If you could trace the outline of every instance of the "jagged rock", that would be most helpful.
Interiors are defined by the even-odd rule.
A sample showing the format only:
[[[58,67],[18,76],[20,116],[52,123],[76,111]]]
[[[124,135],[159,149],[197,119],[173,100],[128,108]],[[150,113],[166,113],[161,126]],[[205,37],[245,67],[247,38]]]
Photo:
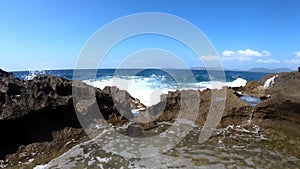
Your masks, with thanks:
[[[166,95],[162,95],[162,101],[155,105],[145,110],[140,112],[137,118],[137,122],[142,123],[142,126],[147,129],[153,127],[157,122],[166,121],[171,121],[175,120],[178,116],[180,111],[190,112],[191,115],[193,111],[199,111],[195,113],[197,115],[196,119],[191,119],[195,116],[185,116],[187,119],[195,121],[197,125],[203,126],[207,118],[211,106],[218,106],[216,105],[211,105],[212,90],[208,89],[201,92],[194,90],[189,90],[191,98],[195,98],[195,92],[198,93],[200,104],[195,103],[196,100],[192,100],[191,102],[199,106],[197,109],[193,108],[193,105],[189,105],[181,107],[181,91],[170,92]],[[252,109],[251,105],[247,104],[243,102],[234,94],[234,90],[226,88],[224,88],[220,91],[214,90],[214,92],[226,92],[226,99],[224,113],[223,111],[221,122],[218,126],[220,127],[224,127],[230,124],[238,124],[245,123],[249,120]],[[189,107],[195,110],[188,110]]]
[[[58,77],[42,75],[28,81],[22,81],[15,78],[13,74],[0,70],[0,150],[0,159],[4,159],[6,155],[16,153],[21,145],[30,146],[38,143],[42,146],[46,146],[50,144],[53,146],[60,146],[71,140],[85,135],[82,128],[82,124],[87,125],[93,122],[93,118],[101,119],[99,115],[96,116],[94,110],[97,109],[102,113],[102,118],[113,124],[124,124],[128,119],[132,118],[130,99],[132,98],[127,92],[114,87],[107,87],[102,90],[89,86],[82,82],[78,81],[71,81]],[[87,120],[83,122],[78,120],[78,117]],[[67,128],[71,128],[67,133],[63,132]],[[76,131],[76,133],[72,139],[72,131]],[[72,93],[75,89],[76,93]],[[66,138],[66,135],[71,136]],[[78,110],[76,114],[76,109]]]
[[[36,158],[38,154],[39,155],[42,156],[37,158],[43,158],[47,159],[51,158],[55,158],[61,153],[69,149],[73,146],[79,143],[88,139],[85,135],[83,129],[67,127],[63,129],[58,131],[53,131],[52,134],[53,140],[50,142],[37,142],[27,145],[23,145],[19,146],[16,152],[17,153],[7,155],[6,162],[7,160],[8,165],[14,165],[19,163],[19,162],[28,160],[30,158]],[[39,160],[43,161],[42,159]]]
[[[136,99],[130,96],[127,92],[114,87],[107,87],[102,90],[89,86],[82,82],[78,81],[70,81],[62,78],[42,75],[28,81],[22,81],[14,77],[13,74],[0,70],[0,158],[6,158],[6,161],[16,163],[21,159],[26,159],[31,158],[32,154],[43,152],[48,155],[51,150],[55,151],[65,146],[67,142],[79,139],[86,136],[82,128],[83,122],[85,127],[94,122],[94,120],[104,119],[115,126],[119,126],[134,118],[131,109],[144,108],[134,120],[142,125],[143,129],[149,129],[155,127],[157,122],[168,121],[174,121],[178,116],[180,112],[183,113],[182,117],[196,122],[199,126],[203,126],[207,119],[211,107],[218,107],[218,105],[211,105],[212,99],[212,93],[226,93],[226,100],[222,97],[213,98],[221,102],[225,101],[225,107],[218,127],[225,127],[232,124],[238,125],[247,123],[253,110],[252,106],[241,101],[236,95],[237,91],[242,91],[242,93],[261,97],[260,94],[272,96],[256,106],[253,113],[253,122],[260,125],[265,128],[269,127],[291,132],[300,136],[299,126],[300,122],[300,72],[282,73],[277,77],[276,76],[274,85],[268,89],[262,88],[266,80],[275,75],[270,75],[265,77],[260,81],[249,82],[245,87],[231,89],[226,87],[221,90],[205,90],[201,92],[197,90],[190,90],[170,92],[161,96],[161,101],[157,104],[147,108]],[[78,116],[85,121],[79,121]]]
[[[140,102],[140,100],[136,98],[131,97],[130,100],[131,100],[130,104],[131,102],[131,108],[133,109],[137,109],[146,108],[146,106]]]
[[[269,127],[290,132],[299,136],[300,136],[300,130],[299,132],[300,122],[300,72],[292,72],[290,73],[281,73],[275,78],[274,85],[270,88],[266,90],[266,94],[270,95],[270,98],[262,102],[255,107],[254,116],[254,120],[263,127]]]
[[[245,86],[236,88],[231,88],[234,89],[236,91],[241,92],[240,94],[244,95],[248,95],[253,97],[262,98],[260,99],[265,99],[267,98],[266,89],[264,86],[265,82],[269,79],[275,76],[277,74],[271,74],[264,77],[259,81],[254,80],[254,81],[247,82],[247,84]]]

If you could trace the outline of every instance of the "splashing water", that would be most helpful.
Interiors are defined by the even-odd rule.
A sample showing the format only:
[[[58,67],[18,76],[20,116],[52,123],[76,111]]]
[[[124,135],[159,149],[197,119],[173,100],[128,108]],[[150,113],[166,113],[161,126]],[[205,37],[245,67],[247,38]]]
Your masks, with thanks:
[[[24,75],[23,79],[26,80],[31,80],[38,76],[39,75],[45,74],[45,70],[38,70],[30,69],[29,68],[28,73],[27,75]]]
[[[268,79],[267,79],[264,85],[265,88],[271,88],[275,83],[275,78],[279,77],[277,76],[279,75],[276,75],[272,77]]]

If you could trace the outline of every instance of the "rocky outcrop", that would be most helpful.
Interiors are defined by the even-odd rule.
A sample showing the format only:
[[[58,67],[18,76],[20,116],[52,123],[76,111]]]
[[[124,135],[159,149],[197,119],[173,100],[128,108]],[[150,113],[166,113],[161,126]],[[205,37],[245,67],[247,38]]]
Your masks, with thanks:
[[[267,95],[270,95],[270,98],[262,102],[255,107],[254,116],[254,120],[263,127],[267,128],[269,127],[278,129],[286,131],[296,135],[300,136],[300,130],[299,132],[300,122],[300,72],[292,72],[290,73],[281,73],[275,78],[273,86],[265,91]]]
[[[274,83],[270,88],[265,88],[258,92],[259,86],[263,86],[265,82],[275,75],[269,75],[265,77],[259,82],[255,81],[248,83],[247,86],[239,88],[223,88],[221,91],[226,91],[226,101],[225,106],[220,123],[218,127],[225,127],[229,125],[240,125],[247,124],[250,119],[252,123],[260,125],[263,128],[271,128],[280,130],[284,132],[288,132],[297,136],[300,136],[300,89],[300,72],[293,72],[289,73],[281,73],[275,78]],[[141,111],[137,118],[137,122],[141,124],[145,129],[149,129],[154,128],[157,122],[168,121],[173,121],[178,117],[179,113],[182,109],[181,104],[181,91],[174,91],[162,96],[162,101],[157,104],[142,111]],[[211,105],[212,101],[212,91],[216,91],[207,89],[201,92],[197,91],[200,97],[200,104],[195,121],[199,126],[203,126],[208,116],[211,106],[217,106],[215,105]],[[262,101],[253,108],[251,105],[240,100],[237,91],[247,92],[256,96],[262,97],[262,95],[268,95]]]
[[[145,110],[140,112],[137,118],[137,122],[141,123],[143,127],[147,129],[154,127],[157,122],[168,121],[174,121],[178,116],[180,111],[193,112],[186,109],[194,106],[192,105],[181,107],[182,102],[181,97],[181,93],[184,91],[176,91],[174,92],[170,92],[166,95],[162,95],[162,101],[155,105]],[[234,94],[234,90],[230,89],[226,87],[220,91],[214,90],[214,92],[224,92],[226,97],[227,98],[214,98],[217,99],[226,99],[225,104],[224,110],[222,116],[221,122],[218,127],[224,127],[230,124],[245,124],[249,120],[252,109],[251,105],[243,102]],[[191,117],[183,115],[188,119],[193,121],[195,120],[196,124],[200,126],[203,126],[206,120],[211,107],[217,105],[212,105],[212,90],[208,89],[201,92],[193,90],[185,91],[186,92],[190,92],[190,98],[193,98],[193,93],[195,92],[199,93],[196,95],[200,96],[199,103],[191,102],[198,106],[196,114],[197,114],[196,119],[189,119]]]
[[[246,86],[238,88],[234,88],[236,96],[248,95],[256,97],[262,98],[261,102],[255,106],[253,114],[253,122],[259,125],[264,128],[271,128],[281,130],[295,135],[300,136],[300,131],[298,130],[300,126],[300,72],[291,72],[289,73],[272,74],[265,76],[261,81],[254,81],[248,82]],[[269,80],[273,83],[266,87],[263,85]]]
[[[220,109],[222,115],[218,127],[226,127],[233,124],[238,125],[247,124],[251,116],[253,123],[258,124],[264,128],[274,128],[300,135],[299,127],[300,127],[300,72],[282,73],[274,79],[274,85],[269,88],[262,88],[266,80],[274,76],[272,75],[267,76],[260,81],[249,82],[245,87],[235,88],[229,88],[225,87],[220,90],[212,90],[208,89],[203,91],[193,90],[175,91],[161,96],[161,101],[157,104],[147,108],[137,99],[130,96],[126,91],[113,87],[106,87],[102,90],[89,86],[82,82],[78,81],[71,81],[57,77],[42,75],[28,81],[23,81],[15,78],[13,74],[0,70],[0,159],[6,159],[6,163],[16,164],[19,160],[32,158],[38,154],[54,157],[51,153],[63,152],[64,148],[70,148],[71,145],[78,143],[82,139],[88,139],[82,127],[85,128],[96,120],[105,120],[115,126],[118,127],[131,120],[141,125],[143,129],[150,129],[156,126],[157,122],[170,121],[174,121],[180,115],[185,118],[196,122],[197,125],[203,126],[207,120],[215,117],[210,117],[211,107],[218,107],[215,101],[225,102],[224,110]],[[254,96],[261,97],[268,95],[265,99],[254,108],[250,105],[240,100],[238,96],[237,91]],[[145,108],[145,110],[140,110],[138,116],[134,117],[130,110]],[[214,97],[223,92],[227,98],[219,97]],[[85,119],[80,121],[77,119]]]
[[[239,95],[241,94],[244,95],[248,95],[253,97],[257,97],[262,99],[266,99],[267,98],[267,94],[266,94],[264,85],[267,80],[275,76],[277,74],[271,74],[264,77],[259,81],[254,80],[254,81],[247,82],[247,84],[245,86],[241,87],[233,88],[235,91],[240,92],[236,94]]]
[[[101,117],[114,125],[117,124],[121,125],[133,117],[131,110],[131,101],[129,101],[134,99],[125,91],[120,90],[115,87],[107,87],[102,90],[94,88],[78,81],[71,81],[58,77],[42,75],[28,81],[22,81],[15,78],[13,74],[0,70],[0,151],[0,159],[4,159],[6,155],[18,152],[24,154],[35,154],[38,152],[36,146],[38,144],[40,150],[50,151],[54,147],[58,148],[73,139],[77,139],[86,135],[82,129],[82,122],[78,120],[78,116],[88,116],[89,121],[83,123],[88,124],[93,116],[95,108],[99,109],[102,113]],[[75,90],[80,92],[74,98],[72,91]],[[30,150],[30,152],[23,152],[26,150]],[[22,146],[28,148],[19,148]]]

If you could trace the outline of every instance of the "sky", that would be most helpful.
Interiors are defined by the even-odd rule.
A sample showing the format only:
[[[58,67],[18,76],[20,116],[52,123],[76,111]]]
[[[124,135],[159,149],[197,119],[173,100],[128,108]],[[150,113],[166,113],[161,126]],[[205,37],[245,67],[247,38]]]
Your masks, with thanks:
[[[284,67],[295,69],[300,65],[300,11],[300,1],[296,0],[181,0],[126,0],[103,0],[87,1],[79,0],[75,1],[67,0],[0,0],[0,68],[9,71],[35,69],[71,69],[75,68],[79,57],[86,43],[97,31],[118,18],[137,13],[150,12],[159,12],[177,16],[191,23],[204,33],[216,50],[217,54],[198,56],[178,40],[163,36],[147,34],[128,38],[115,45],[99,65],[102,68],[116,68],[132,54],[145,49],[161,49],[174,54],[190,67],[202,66],[202,61],[213,61],[219,58],[225,68],[245,70],[255,67],[277,68]],[[152,64],[159,63],[156,58]],[[142,25],[146,21],[140,21]],[[97,44],[100,48],[102,44]]]

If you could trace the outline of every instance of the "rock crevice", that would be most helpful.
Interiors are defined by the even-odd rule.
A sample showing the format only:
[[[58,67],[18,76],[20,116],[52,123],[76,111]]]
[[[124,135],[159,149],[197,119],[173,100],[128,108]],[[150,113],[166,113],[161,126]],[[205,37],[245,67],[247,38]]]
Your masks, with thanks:
[[[74,138],[70,136],[83,137],[85,134],[82,128],[82,122],[78,120],[78,116],[91,118],[94,109],[87,110],[90,104],[100,110],[103,118],[113,124],[124,124],[128,119],[132,118],[130,99],[134,99],[126,92],[113,87],[107,87],[103,90],[97,89],[78,81],[71,81],[58,77],[41,75],[31,80],[25,81],[15,78],[13,74],[0,70],[0,151],[0,159],[4,159],[10,154],[20,151],[20,147],[25,146],[33,146],[37,143],[43,143],[48,142],[52,147],[56,145],[63,145]],[[81,106],[86,114],[76,112],[75,107],[81,101]],[[46,151],[50,151],[47,144],[40,144],[40,148]],[[78,97],[73,97],[72,89],[81,92],[76,94]],[[69,138],[67,139],[56,139],[58,138]],[[87,102],[82,102],[83,100],[87,100]],[[92,121],[87,122],[92,124]],[[77,133],[75,136],[73,132]],[[25,151],[27,149],[21,149]],[[69,128],[72,130],[67,130]]]

